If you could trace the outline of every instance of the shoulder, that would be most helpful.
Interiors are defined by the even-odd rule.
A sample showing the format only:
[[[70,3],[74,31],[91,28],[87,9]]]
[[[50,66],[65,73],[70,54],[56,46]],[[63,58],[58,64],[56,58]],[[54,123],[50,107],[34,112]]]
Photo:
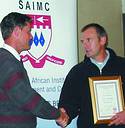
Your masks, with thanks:
[[[119,56],[118,56],[114,50],[110,48],[107,48],[108,52],[109,50],[110,56],[111,58],[116,61],[120,63],[125,63],[125,57]]]
[[[0,49],[0,64],[2,64],[2,67],[6,68],[10,67],[8,68],[12,67],[10,68],[14,70],[15,68],[15,70],[20,67],[20,62],[8,51],[4,49]]]
[[[123,64],[125,65],[125,57],[118,56],[117,55],[116,60],[120,65]]]

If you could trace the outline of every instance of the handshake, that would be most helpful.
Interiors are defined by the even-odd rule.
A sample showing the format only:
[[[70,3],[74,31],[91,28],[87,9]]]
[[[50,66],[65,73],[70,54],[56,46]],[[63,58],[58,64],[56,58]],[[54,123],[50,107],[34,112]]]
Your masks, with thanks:
[[[60,125],[61,128],[62,128],[66,127],[68,123],[69,117],[66,112],[64,108],[60,108],[59,111],[60,109],[60,116],[57,120],[56,118],[56,122],[59,126]]]

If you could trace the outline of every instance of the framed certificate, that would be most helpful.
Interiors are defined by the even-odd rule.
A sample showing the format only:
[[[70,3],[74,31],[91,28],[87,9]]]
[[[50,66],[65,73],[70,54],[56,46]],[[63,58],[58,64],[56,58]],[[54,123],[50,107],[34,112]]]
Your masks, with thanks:
[[[122,111],[124,107],[124,102],[122,86],[121,77],[119,76],[102,76],[100,77],[89,77],[90,92],[91,94],[92,106],[93,110],[94,124],[108,123],[110,122],[110,118],[116,113]]]

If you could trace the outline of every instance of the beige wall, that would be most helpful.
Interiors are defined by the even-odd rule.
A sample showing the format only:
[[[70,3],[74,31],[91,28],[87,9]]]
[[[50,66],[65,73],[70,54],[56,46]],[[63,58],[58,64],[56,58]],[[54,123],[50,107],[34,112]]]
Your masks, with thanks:
[[[78,0],[78,20],[78,49],[79,49],[78,53],[79,57],[79,61],[81,61],[83,60],[84,52],[81,47],[81,44],[79,40],[80,36],[80,29],[85,25],[89,23],[94,22],[101,24],[105,28],[108,33],[109,37],[109,47],[111,47],[115,50],[118,55],[123,56],[124,56],[124,49],[123,40],[122,23],[122,1],[120,0]]]
[[[122,0],[122,12],[125,13],[125,0]]]

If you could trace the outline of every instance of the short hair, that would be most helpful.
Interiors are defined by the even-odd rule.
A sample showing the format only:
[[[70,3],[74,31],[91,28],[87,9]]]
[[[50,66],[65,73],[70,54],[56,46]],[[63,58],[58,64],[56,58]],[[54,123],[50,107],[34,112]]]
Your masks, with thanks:
[[[90,28],[94,28],[96,31],[99,38],[102,37],[106,37],[106,46],[108,43],[108,35],[106,31],[103,26],[100,25],[96,23],[91,23],[85,26],[81,29],[81,32],[83,32]]]
[[[28,15],[15,12],[12,12],[10,13],[3,18],[0,25],[2,36],[4,40],[8,38],[11,34],[13,31],[13,29],[17,26],[18,26],[22,28],[27,25],[25,24],[27,23],[31,23],[32,21],[32,20]]]

